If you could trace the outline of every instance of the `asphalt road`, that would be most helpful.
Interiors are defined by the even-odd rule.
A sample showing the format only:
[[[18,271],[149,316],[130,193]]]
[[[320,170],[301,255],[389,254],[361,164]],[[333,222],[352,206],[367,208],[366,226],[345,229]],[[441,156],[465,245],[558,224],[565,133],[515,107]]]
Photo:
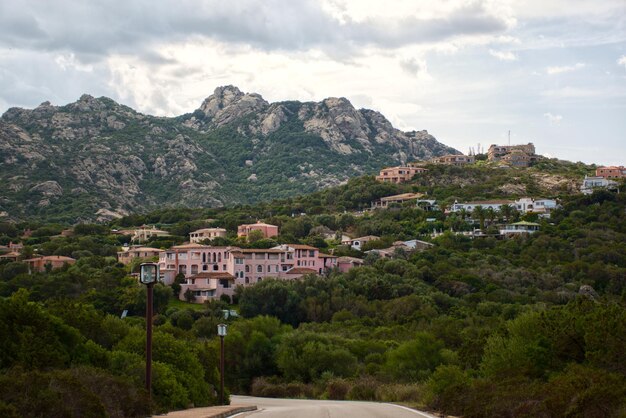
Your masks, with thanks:
[[[437,418],[432,415],[396,405],[383,403],[350,401],[334,401],[262,398],[243,396],[231,396],[231,403],[239,405],[257,405],[258,411],[240,414],[236,417],[265,418]]]

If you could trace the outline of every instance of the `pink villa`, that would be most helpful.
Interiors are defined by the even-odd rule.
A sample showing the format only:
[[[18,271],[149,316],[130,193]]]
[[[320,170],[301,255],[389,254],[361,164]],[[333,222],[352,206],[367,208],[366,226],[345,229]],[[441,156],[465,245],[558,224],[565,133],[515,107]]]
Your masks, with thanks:
[[[415,174],[419,173],[423,173],[429,170],[421,167],[407,166],[400,166],[396,167],[391,167],[381,170],[378,176],[376,176],[376,180],[384,182],[397,183],[403,183],[408,181],[412,179]]]
[[[66,265],[73,265],[77,260],[69,257],[54,255],[56,256],[47,256],[39,257],[28,259],[23,261],[28,264],[29,273],[36,272],[42,272],[46,271],[46,266],[51,266],[47,268],[53,269],[60,268]]]
[[[247,237],[250,232],[257,230],[262,232],[264,238],[270,238],[279,235],[278,226],[267,224],[262,222],[258,222],[253,224],[243,224],[238,226],[238,237]]]
[[[192,290],[196,303],[211,299],[218,298],[222,295],[232,295],[236,286],[248,286],[253,285],[268,277],[283,279],[296,279],[308,274],[321,274],[337,265],[337,257],[319,253],[319,249],[308,245],[292,244],[285,244],[269,249],[243,249],[236,247],[217,247],[199,244],[188,244],[173,247],[160,254],[159,263],[163,281],[167,284],[171,284],[177,274],[184,274],[186,282],[181,285],[180,299],[184,301],[187,290]]]

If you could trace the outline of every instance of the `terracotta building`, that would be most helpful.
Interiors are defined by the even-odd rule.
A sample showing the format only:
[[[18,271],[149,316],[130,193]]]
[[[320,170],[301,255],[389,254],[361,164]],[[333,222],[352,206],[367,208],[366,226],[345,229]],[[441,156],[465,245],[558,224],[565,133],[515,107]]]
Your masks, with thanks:
[[[376,175],[376,180],[383,182],[397,183],[401,183],[406,182],[412,179],[415,174],[422,173],[427,171],[427,169],[421,167],[407,166],[398,166],[382,169],[377,177]]]
[[[267,224],[262,222],[258,222],[253,224],[243,224],[238,226],[238,237],[246,237],[253,231],[260,231],[263,235],[264,238],[269,238],[277,236],[279,233],[278,226]]]
[[[75,264],[76,260],[72,258],[63,256],[45,256],[41,257],[37,257],[29,259],[23,261],[28,264],[29,272],[43,272],[49,269],[54,269],[63,267],[65,265],[70,265]]]
[[[626,168],[623,166],[605,166],[596,168],[596,177],[601,177],[606,179],[615,178],[626,178]]]

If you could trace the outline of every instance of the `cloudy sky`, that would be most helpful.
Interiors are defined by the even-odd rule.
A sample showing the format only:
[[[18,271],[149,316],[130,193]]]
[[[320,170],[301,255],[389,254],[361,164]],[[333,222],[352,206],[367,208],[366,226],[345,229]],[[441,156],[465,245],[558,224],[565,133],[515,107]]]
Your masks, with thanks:
[[[400,130],[426,129],[441,141],[467,153],[470,146],[507,143],[509,129],[512,143],[534,142],[539,153],[570,160],[611,164],[626,164],[626,0],[229,0],[106,0],[95,2],[76,0],[0,0],[0,113],[13,106],[33,107],[46,100],[58,105],[75,101],[82,93],[109,97],[147,114],[176,115],[193,111],[219,85],[234,84],[244,91],[260,93],[268,101],[292,100],[317,101],[334,95],[348,98],[356,106],[379,110]]]

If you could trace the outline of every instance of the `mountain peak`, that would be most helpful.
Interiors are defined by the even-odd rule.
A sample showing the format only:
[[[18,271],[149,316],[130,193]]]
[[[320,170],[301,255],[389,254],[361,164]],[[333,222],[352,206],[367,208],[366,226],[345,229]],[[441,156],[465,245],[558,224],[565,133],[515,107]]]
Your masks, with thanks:
[[[218,87],[215,89],[214,94],[205,99],[199,110],[216,125],[220,126],[228,123],[247,114],[261,110],[269,106],[269,103],[262,98],[259,94],[253,93],[244,93],[238,88],[232,85]]]

